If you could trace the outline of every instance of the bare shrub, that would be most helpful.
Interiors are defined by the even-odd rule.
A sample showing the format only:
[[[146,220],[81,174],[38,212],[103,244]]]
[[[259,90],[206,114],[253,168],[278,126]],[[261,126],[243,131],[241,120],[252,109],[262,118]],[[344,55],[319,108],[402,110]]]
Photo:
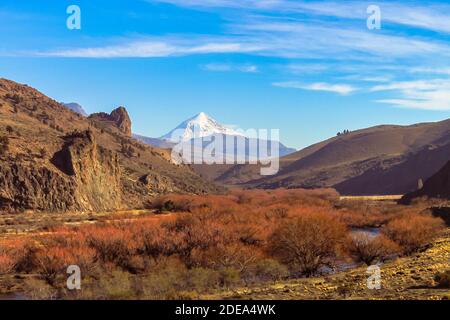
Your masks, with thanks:
[[[371,265],[378,261],[382,261],[392,254],[398,253],[400,249],[397,244],[383,235],[380,235],[375,238],[363,233],[359,233],[354,235],[350,236],[347,243],[347,249],[352,257],[358,262],[363,262],[367,265]]]
[[[65,270],[69,264],[67,264],[67,252],[64,248],[58,247],[53,247],[45,250],[38,250],[36,256],[37,264],[37,271],[42,277],[49,285],[54,286],[56,281],[57,277],[63,275]]]
[[[446,271],[439,273],[435,275],[434,279],[437,283],[437,286],[440,288],[444,288],[449,289],[450,287],[450,270],[446,270]]]
[[[442,219],[423,214],[405,214],[388,222],[383,228],[382,231],[386,236],[398,244],[402,249],[405,254],[410,254],[419,250],[432,241],[444,226]]]
[[[96,256],[100,261],[113,263],[120,267],[127,269],[132,269],[131,257],[136,254],[139,244],[136,242],[135,237],[129,230],[115,226],[105,226],[103,227],[93,227],[91,231],[87,233],[87,243],[96,250]]]
[[[15,262],[13,258],[9,255],[5,253],[0,253],[0,275],[7,274],[11,273],[14,269]]]
[[[296,272],[310,276],[317,272],[320,267],[331,263],[337,254],[339,247],[344,241],[346,230],[345,226],[335,218],[328,214],[322,213],[306,213],[283,223],[274,232],[269,241],[269,252],[283,263],[287,264]]]
[[[38,250],[37,246],[31,242],[26,242],[22,243],[18,243],[15,249],[12,254],[15,258],[15,262],[14,269],[17,272],[22,272],[29,273],[36,269],[38,266],[37,254]]]
[[[265,258],[257,261],[244,273],[243,277],[246,282],[272,281],[274,282],[280,280],[287,278],[289,275],[289,271],[287,267],[276,260],[269,258]]]

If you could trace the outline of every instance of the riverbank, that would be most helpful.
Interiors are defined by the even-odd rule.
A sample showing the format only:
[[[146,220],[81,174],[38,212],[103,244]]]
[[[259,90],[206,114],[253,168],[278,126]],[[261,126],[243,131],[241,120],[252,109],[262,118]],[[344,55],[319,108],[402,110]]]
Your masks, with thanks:
[[[342,299],[392,299],[421,300],[439,300],[450,299],[450,289],[437,288],[434,280],[435,274],[450,268],[450,227],[426,250],[409,257],[403,257],[387,263],[381,266],[381,290],[371,290],[367,288],[367,267],[361,267],[324,277],[293,280],[267,285],[220,292],[214,294],[201,296],[200,299],[238,299],[269,300],[273,299],[290,300]]]

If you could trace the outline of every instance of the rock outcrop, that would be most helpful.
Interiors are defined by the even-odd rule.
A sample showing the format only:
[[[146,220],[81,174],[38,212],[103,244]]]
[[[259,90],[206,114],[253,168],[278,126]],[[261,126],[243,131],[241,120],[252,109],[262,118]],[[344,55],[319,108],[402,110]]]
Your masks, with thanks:
[[[400,203],[405,204],[409,204],[414,199],[422,197],[444,199],[450,199],[450,160],[441,170],[427,180],[426,180],[421,189],[411,193],[405,195],[400,201]]]
[[[97,113],[92,114],[89,118],[99,121],[106,121],[110,122],[119,129],[119,131],[131,138],[132,134],[131,129],[131,120],[126,109],[123,107],[118,107],[109,114],[103,112]]]
[[[18,162],[0,166],[0,206],[4,208],[41,210],[46,211],[66,211],[70,210],[83,211],[101,211],[119,209],[121,202],[120,169],[117,155],[98,147],[94,136],[91,131],[71,133],[64,138],[64,144],[61,150],[55,153],[51,160],[54,167],[48,166],[35,167]]]
[[[213,184],[202,179],[187,166],[179,166],[173,164],[167,151],[151,147],[132,138],[131,133],[131,121],[125,108],[118,108],[109,114],[99,113],[86,118],[75,114],[64,105],[44,95],[31,87],[0,78],[0,212],[5,210],[59,212],[102,211],[143,208],[152,198],[159,194],[169,192],[183,192],[196,193],[215,192],[219,189]]]

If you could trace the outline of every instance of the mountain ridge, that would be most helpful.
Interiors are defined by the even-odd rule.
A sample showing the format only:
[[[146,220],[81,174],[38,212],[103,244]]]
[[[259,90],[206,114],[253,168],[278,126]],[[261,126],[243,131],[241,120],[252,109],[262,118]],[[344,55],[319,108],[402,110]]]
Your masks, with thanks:
[[[240,185],[247,187],[272,188],[281,187],[291,188],[300,187],[306,188],[325,187],[333,187],[343,194],[356,195],[385,194],[401,194],[413,191],[417,184],[417,179],[425,179],[442,167],[450,158],[450,119],[437,122],[421,123],[408,126],[390,125],[380,125],[373,127],[359,130],[325,140],[284,157],[280,158],[280,170],[277,175],[270,177],[259,177],[259,166],[236,166],[229,168],[219,176],[214,179],[217,183]],[[426,156],[433,153],[434,157]]]
[[[193,193],[200,194],[222,190],[212,183],[201,178],[187,166],[173,164],[167,151],[149,146],[138,141],[127,135],[127,128],[120,126],[126,123],[125,108],[113,110],[106,120],[95,116],[86,118],[29,86],[0,78],[0,210],[62,211],[105,211],[135,208],[143,208],[147,202],[159,194],[170,192]]]

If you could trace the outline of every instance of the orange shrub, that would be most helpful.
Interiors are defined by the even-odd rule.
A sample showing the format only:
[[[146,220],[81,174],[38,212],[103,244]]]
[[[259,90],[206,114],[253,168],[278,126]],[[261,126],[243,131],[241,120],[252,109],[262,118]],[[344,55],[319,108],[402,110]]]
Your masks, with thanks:
[[[362,233],[358,233],[349,237],[346,247],[351,256],[358,262],[363,262],[367,265],[371,265],[375,262],[382,261],[387,257],[394,254],[398,253],[400,249],[397,244],[383,235],[380,235],[374,238]]]
[[[45,250],[38,250],[36,254],[37,268],[39,274],[46,280],[48,284],[53,285],[55,284],[55,281],[58,275],[62,275],[67,267],[69,266],[68,259],[69,252],[66,248],[56,247],[52,247]]]
[[[113,225],[109,225],[107,226],[97,227],[95,226],[90,228],[82,229],[85,232],[88,245],[96,251],[96,258],[102,262],[110,262],[124,268],[131,268],[130,260],[133,255],[135,255],[139,247],[139,245],[134,234],[125,226]]]
[[[432,241],[444,226],[442,219],[433,217],[429,215],[419,214],[405,214],[388,222],[383,228],[382,230],[384,234],[399,245],[400,245],[405,254],[410,254],[417,251]]]
[[[15,261],[9,254],[3,253],[1,254],[0,255],[0,275],[11,273],[14,269]]]
[[[37,257],[38,247],[34,242],[29,241],[23,242],[18,244],[10,254],[14,257],[15,263],[14,268],[16,272],[22,272],[29,273],[36,270],[38,264]]]
[[[283,263],[290,265],[293,271],[308,275],[316,273],[321,266],[330,264],[337,254],[339,246],[343,243],[346,232],[346,227],[334,217],[325,213],[305,213],[287,221],[283,222],[274,232],[269,241],[269,252]]]
[[[230,244],[228,245],[219,245],[216,247],[210,248],[206,250],[196,249],[193,250],[191,258],[193,265],[200,267],[208,267],[216,270],[230,268],[243,272],[261,256],[261,251],[252,247],[245,246],[241,244]]]

